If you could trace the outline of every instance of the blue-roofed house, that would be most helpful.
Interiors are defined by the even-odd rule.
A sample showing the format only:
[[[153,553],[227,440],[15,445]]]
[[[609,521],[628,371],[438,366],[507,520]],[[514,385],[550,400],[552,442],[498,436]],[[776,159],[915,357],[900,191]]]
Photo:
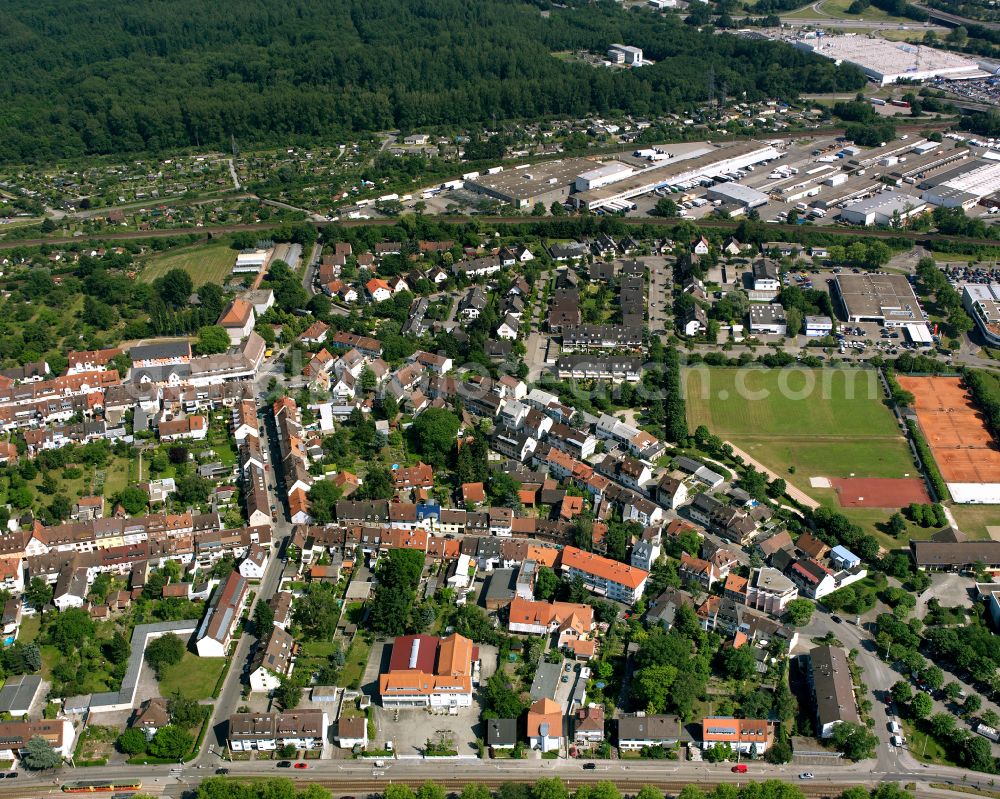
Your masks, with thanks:
[[[834,566],[840,569],[849,570],[861,565],[861,559],[845,547],[841,545],[837,545],[829,552],[829,557]]]

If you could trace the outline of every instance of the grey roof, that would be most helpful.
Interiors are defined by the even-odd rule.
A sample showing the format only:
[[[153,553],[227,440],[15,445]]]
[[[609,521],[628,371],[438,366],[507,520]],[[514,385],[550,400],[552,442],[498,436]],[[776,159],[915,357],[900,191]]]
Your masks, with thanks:
[[[817,717],[821,728],[831,723],[842,722],[858,723],[859,719],[847,655],[843,649],[830,646],[821,646],[813,649],[810,653]]]
[[[166,360],[187,357],[191,357],[191,344],[186,341],[170,341],[168,342],[159,342],[151,344],[135,346],[130,349],[129,353],[133,362],[145,360]]]
[[[562,670],[562,663],[549,663],[542,660],[538,665],[530,690],[530,701],[536,701],[543,698],[554,698]]]
[[[0,712],[5,712],[14,715],[23,715],[28,712],[42,681],[41,677],[37,675],[23,675],[9,677],[0,691]]]
[[[486,721],[486,742],[488,746],[513,746],[517,740],[517,719],[490,719]]]
[[[634,741],[650,741],[669,742],[681,740],[683,729],[678,716],[662,715],[642,716],[623,717],[618,720],[618,732],[619,742]]]
[[[485,587],[480,596],[480,602],[484,605],[490,601],[501,601],[510,600],[514,598],[517,570],[513,569],[495,569],[487,579]]]

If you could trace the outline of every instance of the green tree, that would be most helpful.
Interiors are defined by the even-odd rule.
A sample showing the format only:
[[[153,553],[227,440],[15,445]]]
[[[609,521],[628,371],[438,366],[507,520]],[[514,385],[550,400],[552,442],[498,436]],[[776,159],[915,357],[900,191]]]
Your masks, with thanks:
[[[270,604],[262,600],[258,600],[254,609],[254,626],[257,636],[261,637],[268,634],[273,626],[275,617],[274,611]]]
[[[177,308],[186,305],[193,291],[193,283],[189,274],[182,269],[177,268],[169,271],[162,277],[153,282],[154,287],[165,304]]]
[[[732,679],[741,680],[749,679],[756,671],[756,659],[753,653],[753,648],[749,646],[724,649],[721,654],[721,662],[724,673]]]
[[[189,753],[194,742],[193,736],[183,729],[172,724],[159,728],[151,740],[148,749],[150,754],[160,758],[176,760],[180,760]]]
[[[459,419],[453,412],[442,408],[429,408],[420,414],[408,430],[408,438],[413,449],[424,458],[424,460],[437,468],[442,468],[446,463],[454,447],[459,427]]]
[[[840,752],[853,761],[858,761],[871,757],[878,744],[878,738],[861,725],[844,722],[834,726],[832,738],[834,744]]]
[[[532,799],[569,799],[569,793],[565,783],[557,777],[551,778],[541,778],[536,781],[532,790]]]
[[[390,783],[382,792],[383,799],[415,799],[414,791],[408,786],[400,783]]]
[[[128,659],[131,649],[130,642],[120,630],[117,630],[108,643],[104,645],[103,650],[105,654],[112,663],[117,664],[125,663]]]
[[[815,609],[815,604],[810,600],[803,598],[798,598],[789,602],[786,608],[786,613],[791,623],[795,626],[801,627],[808,624]]]
[[[61,767],[63,761],[61,755],[51,747],[45,739],[39,736],[33,736],[21,750],[21,763],[30,770],[37,771]]]
[[[136,728],[129,728],[122,732],[117,739],[116,744],[119,750],[128,755],[136,755],[146,752],[147,742],[144,732]]]
[[[157,674],[159,676],[165,667],[180,663],[186,650],[184,641],[174,633],[167,633],[148,643],[144,655],[145,659]]]
[[[541,601],[551,601],[555,595],[559,582],[559,578],[551,568],[542,566],[538,571],[536,578],[534,592],[537,599]]]
[[[121,504],[127,513],[131,516],[139,515],[145,511],[148,503],[148,496],[146,492],[134,486],[127,486],[119,492],[116,498],[117,503]]]
[[[496,718],[507,718],[518,719],[525,709],[525,704],[511,686],[503,670],[498,670],[489,678],[484,695],[488,712]]]
[[[45,580],[39,577],[32,577],[25,591],[25,597],[31,606],[44,616],[44,608],[51,603],[54,591],[52,586],[48,584]]]
[[[914,718],[919,719],[927,718],[930,714],[933,708],[933,701],[928,693],[919,692],[914,695],[910,703],[910,712]]]
[[[894,537],[897,537],[904,533],[906,529],[906,523],[904,518],[901,513],[895,512],[890,517],[887,524],[887,530],[888,534]]]
[[[894,683],[891,687],[890,692],[894,702],[899,705],[903,705],[909,702],[912,697],[912,690],[908,682],[900,680]]]
[[[200,328],[198,332],[198,339],[195,346],[196,351],[200,355],[208,355],[226,352],[230,346],[230,341],[229,336],[225,328],[220,325],[208,325]]]
[[[81,648],[87,640],[94,636],[95,625],[88,612],[80,608],[70,608],[57,615],[50,624],[48,630],[48,638],[51,643],[65,651],[69,651]]]
[[[648,666],[637,671],[634,678],[633,689],[635,697],[642,708],[654,714],[662,712],[666,707],[671,694],[671,687],[678,676],[678,669],[671,665],[664,664]]]
[[[303,693],[302,686],[298,684],[295,680],[283,678],[278,689],[275,690],[275,698],[282,708],[287,711],[296,708],[301,701]]]

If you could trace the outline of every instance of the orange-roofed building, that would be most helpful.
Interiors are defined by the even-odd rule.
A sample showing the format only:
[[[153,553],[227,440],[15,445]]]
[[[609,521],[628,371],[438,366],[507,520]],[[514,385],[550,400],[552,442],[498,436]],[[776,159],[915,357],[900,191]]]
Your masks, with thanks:
[[[469,639],[455,633],[444,639],[426,635],[399,636],[393,643],[388,671],[380,675],[379,682],[381,700],[384,707],[470,707],[472,703],[472,680],[478,664],[478,650]]]
[[[560,563],[561,570],[572,578],[579,576],[590,591],[617,601],[632,605],[641,598],[649,575],[647,571],[572,547],[565,547],[562,552]]]
[[[581,513],[584,507],[584,497],[565,495],[561,502],[559,515],[561,519],[567,520],[571,520]]]
[[[218,324],[226,330],[231,344],[235,346],[248,336],[255,326],[256,319],[253,305],[245,300],[237,297],[228,306],[218,320]]]
[[[561,708],[556,702],[548,698],[541,698],[532,704],[527,715],[527,732],[531,748],[545,752],[558,750],[561,746],[563,741],[563,725],[564,721]]]
[[[465,505],[476,505],[485,503],[486,497],[483,482],[477,482],[475,483],[464,483],[462,486],[462,500]]]
[[[551,547],[544,547],[536,545],[528,545],[526,560],[533,560],[540,565],[543,565],[550,568],[554,568],[557,562],[559,555],[559,550]]]
[[[594,624],[593,608],[583,604],[563,602],[548,603],[528,600],[515,596],[508,609],[508,628],[510,632],[538,635],[544,635],[555,631],[565,626],[569,626],[582,634],[588,634],[593,630]]]
[[[702,724],[702,749],[707,750],[719,745],[728,744],[733,750],[748,754],[762,755],[769,749],[773,739],[773,726],[765,720],[725,718],[713,717],[715,718],[704,718]]]
[[[370,298],[376,302],[381,302],[392,297],[393,292],[389,285],[386,281],[379,278],[373,278],[364,285]]]

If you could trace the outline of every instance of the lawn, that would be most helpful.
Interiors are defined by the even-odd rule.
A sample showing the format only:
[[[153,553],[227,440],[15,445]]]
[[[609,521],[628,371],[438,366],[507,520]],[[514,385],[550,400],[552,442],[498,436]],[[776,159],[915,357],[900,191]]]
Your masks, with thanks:
[[[847,12],[853,0],[820,0],[816,5],[818,11],[813,8],[813,4],[794,12],[782,16],[801,19],[831,19],[852,20],[874,22],[895,22],[912,25],[914,21],[892,16],[874,6],[870,6],[859,14],[851,14]]]
[[[933,736],[923,731],[919,731],[915,721],[901,716],[900,721],[902,726],[907,748],[912,756],[919,761],[926,763],[950,766],[957,765],[948,758],[943,747]]]
[[[1000,507],[994,506],[952,504],[951,509],[960,530],[972,538],[988,539],[990,537],[987,530],[987,526],[1000,526]]]
[[[165,669],[159,683],[161,695],[168,697],[177,691],[188,698],[198,701],[211,698],[219,678],[225,666],[225,658],[201,658],[186,650],[181,662]]]
[[[369,654],[369,646],[360,635],[356,635],[347,651],[345,664],[341,671],[341,684],[350,687],[359,687],[365,671]]]
[[[899,477],[917,475],[907,444],[890,411],[883,404],[882,391],[873,372],[858,370],[757,369],[697,368],[684,374],[689,427],[705,424],[710,432],[727,440],[820,501],[836,506],[834,491],[810,488],[810,476],[842,477]],[[863,508],[861,514],[873,517],[865,526],[888,517],[886,513]]]
[[[235,251],[224,243],[214,243],[181,248],[153,256],[147,260],[140,274],[140,281],[151,282],[173,269],[179,268],[189,273],[196,288],[206,282],[224,283],[235,262]]]

